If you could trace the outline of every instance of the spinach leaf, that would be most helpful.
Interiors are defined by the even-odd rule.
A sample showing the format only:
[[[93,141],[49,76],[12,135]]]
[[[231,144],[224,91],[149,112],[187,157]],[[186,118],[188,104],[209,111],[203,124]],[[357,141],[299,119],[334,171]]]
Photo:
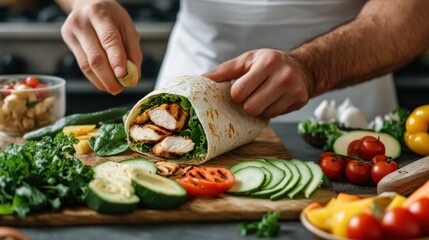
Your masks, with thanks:
[[[100,126],[99,130],[99,134],[97,137],[89,139],[89,143],[91,147],[98,156],[110,156],[118,154],[123,152],[127,150],[129,146],[127,140],[127,138],[123,123],[105,123]]]

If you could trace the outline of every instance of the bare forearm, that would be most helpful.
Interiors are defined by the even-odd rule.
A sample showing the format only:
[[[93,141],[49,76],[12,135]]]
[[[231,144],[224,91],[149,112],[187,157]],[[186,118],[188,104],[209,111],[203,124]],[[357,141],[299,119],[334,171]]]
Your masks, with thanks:
[[[308,74],[315,84],[311,90],[311,98],[330,90],[341,88],[358,83],[389,72],[407,63],[429,46],[429,0],[410,0],[406,1],[400,0],[370,0],[364,7],[358,16],[352,21],[339,27],[328,33],[318,37],[292,51],[291,54],[308,70]]]

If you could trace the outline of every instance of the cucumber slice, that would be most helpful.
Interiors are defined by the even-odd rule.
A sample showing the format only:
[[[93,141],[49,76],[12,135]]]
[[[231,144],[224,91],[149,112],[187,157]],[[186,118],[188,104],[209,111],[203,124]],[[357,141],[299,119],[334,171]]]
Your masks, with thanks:
[[[99,178],[92,180],[89,184],[89,190],[88,195],[86,201],[88,207],[100,213],[111,214],[126,214],[132,212],[137,206],[140,200],[134,193],[134,190],[130,184],[126,182],[120,181],[110,181],[107,179]]]
[[[261,187],[263,187],[261,188],[268,186],[266,185],[270,184],[270,182],[272,178],[272,173],[270,171],[263,167],[259,168],[262,170],[265,175],[265,178],[263,183]]]
[[[369,131],[363,130],[357,130],[355,131],[351,131],[344,134],[337,138],[334,143],[333,148],[334,152],[338,154],[347,155],[347,149],[349,144],[354,140],[359,139],[365,136],[373,136],[377,138],[379,137],[381,142],[385,145],[385,155],[393,158],[394,159],[398,158],[401,154],[401,148],[400,144],[398,140],[392,136],[386,133]]]
[[[291,173],[292,176],[290,180],[286,186],[285,187],[285,188],[278,192],[270,196],[270,199],[273,200],[278,200],[282,198],[287,195],[287,194],[298,182],[300,178],[300,173],[296,165],[289,161],[283,161],[283,165],[284,164],[291,170],[292,174]]]
[[[309,168],[312,174],[312,176],[311,180],[304,190],[304,194],[306,198],[308,198],[322,185],[323,181],[323,172],[318,164],[316,164],[313,162],[305,162],[305,163]]]
[[[295,159],[289,161],[292,161],[290,162],[296,165],[300,174],[300,179],[295,187],[288,193],[288,197],[292,199],[297,195],[302,192],[311,180],[312,179],[312,175],[308,166],[302,161]]]
[[[142,205],[147,208],[154,209],[171,209],[179,206],[185,202],[187,198],[187,194],[185,189],[179,184],[175,181],[171,179],[158,175],[150,173],[140,168],[131,168],[130,173],[132,185],[135,189],[137,196],[139,196],[141,200]]]
[[[234,173],[238,170],[243,168],[246,167],[251,166],[263,168],[267,169],[267,170],[271,173],[272,177],[267,185],[264,184],[261,189],[263,190],[267,189],[271,189],[275,187],[281,182],[285,175],[285,172],[281,169],[269,163],[263,159],[260,159],[256,160],[250,160],[237,163],[231,166],[230,167],[229,169]]]
[[[98,164],[97,165],[93,167],[94,173],[94,179],[100,178],[109,179],[116,179],[128,182],[129,184],[131,181],[128,172],[129,167],[126,165],[117,162],[109,161],[105,161],[105,162]]]
[[[251,193],[259,190],[262,186],[264,182],[265,175],[261,168],[253,166],[248,166],[243,168],[239,169],[234,173],[235,179],[235,183],[231,188],[227,190],[227,192],[236,195],[247,195]]]
[[[267,160],[270,163],[281,169],[285,172],[285,176],[279,184],[275,187],[271,189],[264,190],[252,193],[251,196],[257,198],[268,198],[272,195],[284,189],[287,185],[292,177],[292,171],[283,163],[288,160],[275,159]]]
[[[121,161],[120,164],[124,164],[130,167],[137,167],[142,168],[146,170],[151,173],[156,174],[157,172],[157,168],[155,164],[149,160],[142,158],[137,158],[133,159],[130,159]]]

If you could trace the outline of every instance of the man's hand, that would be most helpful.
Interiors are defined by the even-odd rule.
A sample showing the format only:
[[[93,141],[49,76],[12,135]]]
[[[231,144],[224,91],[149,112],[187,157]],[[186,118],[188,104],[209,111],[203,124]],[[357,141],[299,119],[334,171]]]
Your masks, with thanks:
[[[263,118],[270,118],[299,109],[307,103],[310,97],[313,86],[313,84],[299,62],[295,61],[293,57],[282,51],[271,49],[260,49],[247,52],[238,57],[228,61],[220,65],[212,72],[202,75],[217,82],[236,80],[231,89],[231,96],[233,100],[238,103],[243,103],[243,107],[246,113],[252,116],[257,116]]]
[[[123,86],[116,80],[124,77],[127,73],[126,64],[127,58],[137,65],[140,77],[140,67],[142,60],[142,56],[140,46],[140,38],[139,34],[135,28],[132,20],[126,11],[120,4],[113,0],[56,0],[65,10],[71,12],[62,27],[61,32],[65,42],[74,54],[82,71],[89,80],[99,89],[113,94],[117,94],[123,90]]]

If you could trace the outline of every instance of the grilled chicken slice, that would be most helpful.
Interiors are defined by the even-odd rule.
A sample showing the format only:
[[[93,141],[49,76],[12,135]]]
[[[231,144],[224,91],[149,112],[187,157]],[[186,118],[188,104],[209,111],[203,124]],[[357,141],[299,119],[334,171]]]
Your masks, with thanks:
[[[151,121],[155,124],[166,129],[177,132],[181,131],[187,122],[189,116],[189,112],[185,110],[181,107],[179,103],[165,103],[160,106],[156,107],[150,109],[148,113]]]
[[[155,143],[160,141],[166,137],[171,135],[173,133],[172,132],[159,127],[153,124],[148,124],[142,125],[134,124],[130,129],[130,137],[136,142],[149,143]]]
[[[158,143],[153,146],[152,151],[153,154],[159,157],[168,158],[168,159],[177,158],[186,154],[190,152],[194,149],[195,145],[195,144],[191,139],[187,137],[177,136],[168,136]]]
[[[134,121],[134,123],[138,124],[142,124],[146,123],[149,119],[149,114],[148,116],[149,109],[148,109],[146,110],[142,113],[143,114],[138,115]]]

